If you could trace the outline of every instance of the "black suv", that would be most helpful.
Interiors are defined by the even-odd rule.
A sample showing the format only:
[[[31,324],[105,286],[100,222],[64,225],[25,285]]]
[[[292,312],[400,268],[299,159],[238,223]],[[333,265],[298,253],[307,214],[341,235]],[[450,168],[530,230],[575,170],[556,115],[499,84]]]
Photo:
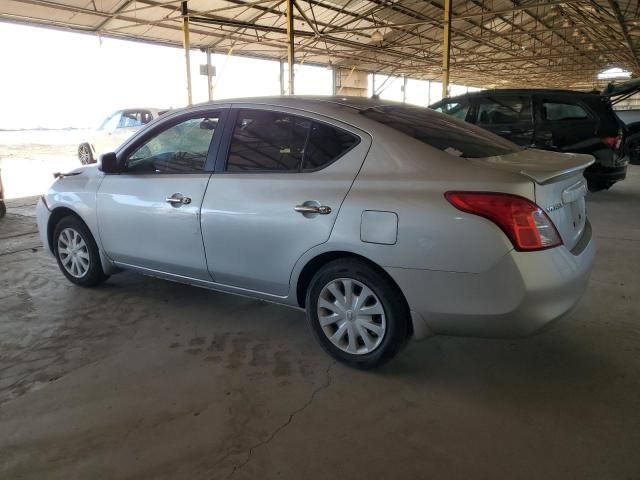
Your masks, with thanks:
[[[470,122],[508,139],[521,146],[562,152],[585,153],[593,155],[597,161],[584,172],[591,191],[607,189],[615,183],[626,178],[626,162],[623,145],[624,125],[615,114],[612,108],[610,96],[595,92],[589,93],[574,91],[539,89],[506,89],[502,90],[487,90],[444,99],[429,107],[435,110]]]

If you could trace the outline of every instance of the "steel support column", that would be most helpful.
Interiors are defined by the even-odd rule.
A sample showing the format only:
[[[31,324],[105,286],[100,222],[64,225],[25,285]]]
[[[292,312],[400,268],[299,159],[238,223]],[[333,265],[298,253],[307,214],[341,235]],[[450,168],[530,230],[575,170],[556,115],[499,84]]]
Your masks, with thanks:
[[[285,85],[284,70],[284,62],[281,58],[281,60],[279,60],[279,68],[280,76],[279,74],[280,91],[280,95],[285,95],[286,93]]]
[[[406,76],[403,76],[403,84],[402,88],[403,98],[403,103],[406,103],[407,94],[406,93],[408,80]]]
[[[294,42],[294,0],[287,0],[287,8],[286,12],[287,26],[287,41],[288,77],[288,95],[294,95],[294,65],[295,61]]]
[[[442,69],[442,94],[443,98],[448,96],[448,92],[450,72],[450,48],[451,40],[450,42],[451,26],[451,0],[444,0],[444,11],[443,34],[442,56],[443,60]]]
[[[183,43],[185,54],[186,73],[187,85],[188,105],[192,105],[192,87],[191,76],[190,53],[189,26],[189,19],[188,14],[187,1],[183,1],[181,5],[182,7],[182,21],[183,39]]]
[[[208,100],[211,101],[213,100],[213,86],[211,70],[212,70],[211,61],[211,52],[210,48],[207,48],[206,51],[207,74],[208,94]]]

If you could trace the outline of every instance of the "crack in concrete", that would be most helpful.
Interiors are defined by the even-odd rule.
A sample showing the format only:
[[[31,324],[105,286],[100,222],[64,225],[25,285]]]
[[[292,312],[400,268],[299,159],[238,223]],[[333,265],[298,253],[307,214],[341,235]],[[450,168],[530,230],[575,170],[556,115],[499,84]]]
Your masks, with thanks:
[[[251,459],[253,452],[262,446],[273,441],[276,436],[283,430],[290,425],[295,417],[309,407],[314,401],[317,394],[326,389],[332,384],[331,370],[336,363],[335,361],[328,365],[326,372],[326,379],[325,383],[314,390],[309,399],[305,404],[290,414],[287,421],[274,430],[266,439],[259,442],[249,448],[246,459],[240,464],[233,467],[233,469],[227,478],[231,478],[234,474],[248,464]]]

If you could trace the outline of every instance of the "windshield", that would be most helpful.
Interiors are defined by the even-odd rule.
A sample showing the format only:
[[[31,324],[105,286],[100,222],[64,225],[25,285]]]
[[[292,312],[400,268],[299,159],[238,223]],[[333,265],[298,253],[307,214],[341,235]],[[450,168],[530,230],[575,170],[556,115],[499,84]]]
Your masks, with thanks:
[[[508,154],[522,150],[522,148],[513,143],[487,131],[420,107],[400,106],[378,106],[359,112],[364,116],[392,128],[420,141],[452,155],[467,158],[482,158]]]

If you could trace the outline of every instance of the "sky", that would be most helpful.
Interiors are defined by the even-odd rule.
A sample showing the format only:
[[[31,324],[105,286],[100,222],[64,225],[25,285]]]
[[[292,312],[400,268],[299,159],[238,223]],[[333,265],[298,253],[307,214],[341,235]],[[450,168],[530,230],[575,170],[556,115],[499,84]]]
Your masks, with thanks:
[[[0,78],[0,129],[57,128],[95,128],[107,115],[118,109],[139,107],[178,108],[186,105],[187,97],[184,53],[182,49],[100,37],[96,35],[84,34],[0,22],[0,64],[3,68]],[[214,54],[211,60],[217,72],[214,82],[214,99],[280,94],[278,62],[218,54]],[[330,95],[332,91],[332,72],[327,68],[296,64],[295,87],[296,94]],[[424,106],[440,99],[442,84],[408,80],[406,100]],[[193,97],[194,104],[207,100],[207,78],[199,74],[199,65],[207,63],[204,52],[193,50],[191,54]],[[388,83],[380,98],[403,101],[402,78],[393,78]],[[451,94],[465,93],[467,87],[453,86]],[[387,77],[376,74],[376,85],[380,86]]]

